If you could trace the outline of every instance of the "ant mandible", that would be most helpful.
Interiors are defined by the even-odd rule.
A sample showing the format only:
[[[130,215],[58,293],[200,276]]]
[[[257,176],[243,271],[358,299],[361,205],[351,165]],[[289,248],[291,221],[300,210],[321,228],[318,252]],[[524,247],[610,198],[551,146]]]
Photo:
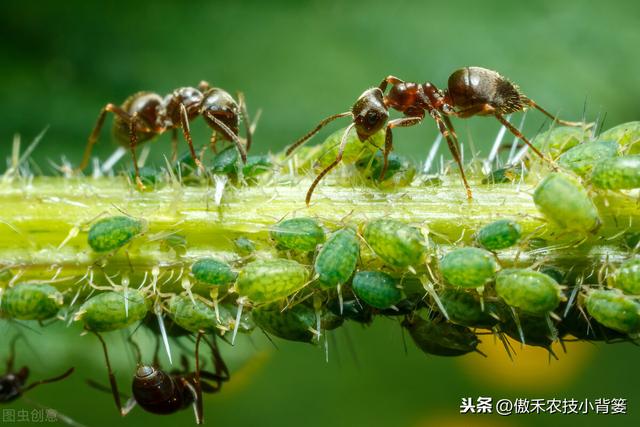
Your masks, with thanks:
[[[349,111],[330,116],[323,120],[311,131],[299,139],[287,149],[287,156],[303,144],[333,120],[350,115],[352,121],[343,134],[336,159],[321,172],[312,183],[306,195],[306,202],[308,206],[314,190],[322,178],[340,162],[346,145],[348,133],[354,128],[361,143],[386,126],[383,154],[384,163],[379,177],[383,180],[388,164],[388,157],[393,148],[393,138],[392,129],[396,127],[408,127],[421,123],[427,114],[435,120],[439,131],[445,139],[454,159],[458,166],[466,191],[468,199],[472,199],[472,192],[466,178],[461,160],[460,147],[454,128],[449,116],[464,118],[475,116],[493,116],[505,126],[509,131],[528,145],[536,155],[548,161],[518,129],[509,123],[504,116],[531,107],[537,109],[557,123],[569,126],[579,126],[583,123],[561,121],[520,92],[519,87],[495,71],[479,67],[466,67],[453,71],[448,80],[448,88],[442,91],[429,82],[421,84],[412,82],[406,82],[394,76],[388,76],[376,87],[366,90],[357,100]],[[390,108],[403,113],[405,117],[389,120]],[[392,86],[385,96],[388,85]]]
[[[10,354],[6,366],[6,372],[0,378],[0,403],[7,403],[16,400],[26,392],[40,385],[59,381],[65,379],[74,372],[74,368],[69,369],[61,375],[43,380],[39,380],[25,386],[30,372],[28,367],[24,366],[17,372],[14,371],[15,350],[15,344],[19,336],[15,336],[10,345]]]
[[[203,423],[203,401],[202,392],[214,393],[220,390],[222,383],[228,380],[230,376],[228,369],[219,352],[215,338],[211,341],[201,333],[197,335],[195,346],[195,372],[189,372],[186,357],[182,358],[183,370],[168,373],[160,369],[157,356],[158,350],[157,345],[153,364],[149,365],[138,362],[132,385],[132,396],[123,406],[114,373],[111,366],[106,344],[100,334],[94,332],[102,344],[111,388],[106,390],[111,392],[119,412],[122,416],[126,416],[137,404],[147,412],[163,415],[171,414],[193,405],[197,425]],[[200,370],[199,348],[202,338],[207,343],[212,353],[215,372]],[[88,384],[101,390],[105,390],[104,386],[89,380]]]
[[[212,130],[211,143],[212,149],[217,139],[234,142],[244,163],[252,141],[252,133],[243,93],[238,92],[238,102],[225,90],[210,86],[208,82],[202,81],[197,88],[183,87],[162,98],[159,94],[151,92],[139,92],[127,98],[120,107],[109,102],[101,111],[94,128],[89,137],[82,160],[78,170],[83,170],[88,166],[93,147],[97,142],[107,114],[111,111],[115,116],[112,129],[117,143],[130,149],[133,160],[137,186],[140,190],[144,189],[139,173],[136,150],[139,145],[160,135],[168,130],[172,130],[173,157],[175,158],[177,147],[177,129],[181,128],[192,158],[198,167],[204,171],[204,167],[196,154],[192,140],[189,123],[201,114]],[[238,135],[240,118],[244,121],[246,136],[246,147]]]

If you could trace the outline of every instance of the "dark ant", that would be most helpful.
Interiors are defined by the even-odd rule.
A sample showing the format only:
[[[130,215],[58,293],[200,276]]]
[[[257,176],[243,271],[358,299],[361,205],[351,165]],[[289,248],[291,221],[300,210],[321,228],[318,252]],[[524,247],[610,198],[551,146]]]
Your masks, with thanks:
[[[393,140],[392,129],[396,127],[408,127],[421,123],[427,113],[436,121],[439,130],[445,139],[461,174],[468,198],[472,199],[472,192],[466,178],[461,160],[459,143],[449,116],[464,118],[475,116],[493,116],[505,126],[509,131],[528,145],[536,155],[548,161],[518,129],[509,123],[504,116],[531,107],[536,108],[557,123],[569,126],[579,126],[583,123],[569,122],[560,120],[521,93],[517,86],[495,71],[479,67],[465,67],[453,72],[448,80],[448,88],[444,91],[439,89],[429,82],[421,84],[412,82],[405,82],[395,76],[388,76],[376,87],[366,90],[357,100],[350,111],[330,116],[323,120],[311,131],[299,139],[287,149],[287,156],[304,143],[329,123],[338,118],[350,116],[352,121],[343,134],[336,159],[319,174],[307,191],[306,202],[308,206],[315,188],[322,178],[341,161],[349,131],[355,127],[359,139],[362,143],[386,125],[385,144],[383,151],[384,161],[380,176],[383,180],[388,164],[388,157],[393,148]],[[403,113],[406,117],[388,120],[390,108]],[[391,87],[388,93],[384,93],[390,83]]]
[[[23,394],[40,385],[59,381],[65,379],[74,372],[74,368],[69,369],[61,375],[43,380],[39,380],[25,386],[30,372],[28,367],[24,366],[17,372],[14,371],[15,352],[15,344],[18,338],[15,336],[10,345],[10,353],[6,367],[6,372],[0,378],[0,403],[8,403],[20,398]]]
[[[193,405],[197,425],[203,423],[203,403],[202,392],[214,393],[220,390],[222,383],[228,380],[230,376],[228,369],[219,352],[215,338],[211,342],[202,333],[198,334],[195,343],[195,372],[189,372],[186,356],[182,357],[183,370],[167,372],[159,368],[157,345],[153,364],[149,365],[140,363],[140,352],[137,348],[138,364],[133,380],[132,387],[132,395],[123,406],[121,402],[121,396],[126,397],[119,392],[115,376],[111,366],[106,344],[100,334],[94,332],[101,342],[107,366],[110,385],[110,389],[90,380],[89,385],[101,390],[111,392],[119,412],[122,416],[126,416],[137,404],[147,412],[163,415],[171,414]],[[200,370],[199,347],[203,338],[212,351],[215,372]]]
[[[189,146],[191,156],[198,167],[205,170],[196,154],[192,140],[189,123],[201,114],[206,122],[213,130],[210,143],[214,150],[217,139],[234,142],[244,163],[252,141],[252,133],[243,93],[238,93],[238,102],[225,90],[209,86],[209,82],[201,81],[198,88],[183,87],[162,98],[159,94],[151,92],[139,92],[126,99],[121,106],[109,103],[101,111],[95,126],[89,137],[83,158],[78,170],[84,170],[88,165],[93,147],[96,143],[108,112],[115,114],[112,130],[117,143],[130,149],[132,155],[136,177],[136,183],[139,189],[144,189],[139,173],[136,154],[136,149],[139,145],[160,135],[168,130],[172,130],[173,158],[177,155],[177,129],[181,128],[185,139]],[[246,147],[238,136],[240,117],[244,122],[246,133]]]

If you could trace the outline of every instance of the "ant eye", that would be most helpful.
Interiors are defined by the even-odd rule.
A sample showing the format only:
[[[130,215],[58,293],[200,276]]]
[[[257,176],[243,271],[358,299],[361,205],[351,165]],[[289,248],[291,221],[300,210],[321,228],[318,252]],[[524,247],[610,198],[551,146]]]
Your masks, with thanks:
[[[366,114],[366,120],[367,124],[372,125],[374,125],[378,122],[379,118],[378,114],[372,111],[371,111]]]

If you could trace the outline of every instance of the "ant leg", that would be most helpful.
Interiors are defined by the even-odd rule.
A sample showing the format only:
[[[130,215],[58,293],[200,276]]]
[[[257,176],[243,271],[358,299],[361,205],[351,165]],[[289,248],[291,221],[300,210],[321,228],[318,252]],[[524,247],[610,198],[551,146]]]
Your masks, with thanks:
[[[218,119],[211,113],[206,113],[208,118],[215,123],[219,130],[235,144],[240,154],[243,163],[246,163],[247,157],[246,150],[242,142],[237,135],[232,132],[231,129]]]
[[[80,171],[84,170],[89,164],[93,147],[96,144],[108,112],[114,113],[127,123],[131,120],[131,116],[124,110],[114,104],[109,103],[102,109],[92,132],[89,137],[81,163],[77,170]]]
[[[398,84],[404,83],[404,81],[394,76],[390,75],[389,75],[380,83],[379,87],[382,92],[386,91],[387,86],[389,83],[393,85]]]
[[[324,119],[312,130],[300,138],[287,148],[286,152],[286,156],[288,156],[298,147],[303,144],[322,129],[325,126],[336,119],[348,116],[352,116],[351,111],[337,114],[328,117]]]
[[[213,130],[212,134],[210,138],[210,146],[213,152],[217,154],[217,131]]]
[[[191,155],[197,167],[204,173],[206,172],[204,167],[200,160],[197,156],[194,148],[190,131],[189,120],[188,114],[185,106],[181,102],[180,107],[180,113],[181,125],[183,133],[185,139],[188,144]]]
[[[542,159],[552,164],[553,166],[553,162],[545,157],[544,154],[539,151],[521,132],[503,117],[500,113],[494,112],[493,114],[496,118],[498,120],[515,136],[520,139],[526,144],[527,144],[532,151],[538,156]]]
[[[177,161],[177,157],[178,153],[177,154],[178,146],[178,135],[177,128],[173,128],[172,131],[172,136],[171,140],[172,148],[172,155],[171,160],[172,158],[172,163],[175,163]]]
[[[246,101],[243,93],[238,91],[237,95],[240,112],[245,127],[246,133],[246,151],[249,152],[252,142],[252,132],[251,125],[246,105]]]
[[[308,190],[306,197],[306,205],[309,206],[312,195],[315,188],[324,176],[341,162],[348,138],[347,137],[352,128],[355,126],[355,123],[351,123],[346,129],[342,136],[340,145],[338,151],[338,153],[335,160],[323,170],[320,173],[313,182]]]
[[[22,389],[22,392],[25,392],[34,388],[40,385],[59,381],[64,379],[69,376],[74,372],[75,368],[72,367],[66,371],[62,374],[58,376],[42,380],[37,381]]]
[[[131,152],[132,157],[134,166],[136,185],[140,191],[144,191],[146,187],[144,185],[141,180],[139,170],[138,162],[136,152],[136,148],[138,143],[136,131],[137,114],[134,113],[129,122],[129,131],[130,143],[129,147]]]
[[[538,110],[551,119],[555,122],[561,125],[575,127],[585,126],[586,124],[582,122],[575,122],[562,120],[557,118],[558,117],[551,114],[551,113],[544,109],[532,100],[527,98],[525,102],[528,105]]]
[[[142,356],[140,347],[133,339],[132,335],[129,335],[127,339],[127,340],[130,344],[134,350],[135,355],[137,364],[141,364]]]
[[[121,415],[123,415],[123,408],[121,403],[120,394],[118,388],[116,379],[111,366],[107,348],[105,341],[102,337],[98,332],[94,332],[94,333],[100,341],[102,345],[106,363],[108,371],[108,375],[112,394],[117,408]]]
[[[230,378],[230,374],[228,368],[221,355],[218,348],[216,336],[214,334],[213,342],[209,341],[205,335],[203,337],[209,346],[213,355],[213,359],[215,370],[214,378],[208,377],[210,379],[214,379],[218,384],[218,389],[221,385],[220,382],[228,381]]]
[[[13,372],[15,357],[15,352],[16,354],[15,348],[17,340],[22,336],[20,335],[15,335],[11,341],[10,346],[10,351],[9,356],[6,363],[6,372],[9,373]]]
[[[392,120],[387,124],[385,136],[385,145],[383,155],[383,167],[381,171],[379,179],[382,181],[384,178],[386,171],[388,167],[388,157],[393,148],[393,140],[392,129],[395,127],[407,127],[412,126],[418,124],[422,121],[423,117],[415,117],[401,118]]]
[[[467,180],[463,165],[461,160],[460,147],[453,125],[448,117],[446,116],[441,117],[436,111],[431,115],[437,123],[440,132],[447,142],[448,147],[459,169],[462,180],[466,191],[467,197],[470,201],[472,198],[472,192]]]

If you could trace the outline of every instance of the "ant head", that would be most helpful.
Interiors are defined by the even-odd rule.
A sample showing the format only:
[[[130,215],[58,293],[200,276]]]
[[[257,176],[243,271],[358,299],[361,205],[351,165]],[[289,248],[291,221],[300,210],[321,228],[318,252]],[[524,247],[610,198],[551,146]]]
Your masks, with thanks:
[[[180,123],[181,117],[181,105],[184,105],[189,120],[194,119],[199,113],[203,98],[203,94],[198,89],[191,87],[181,87],[165,97],[163,104],[165,111],[165,115],[170,122],[169,124],[176,124]]]
[[[361,95],[353,106],[351,111],[354,119],[356,131],[360,140],[364,141],[384,127],[388,119],[389,115],[388,110],[384,103],[383,94],[379,88],[372,88],[367,90]]]
[[[240,117],[238,104],[228,92],[218,88],[213,88],[206,92],[202,105],[201,113],[211,128],[220,131],[220,126],[216,121],[221,122],[237,136]],[[225,135],[227,132],[220,132],[221,135]]]
[[[161,402],[171,399],[175,392],[175,387],[170,376],[165,372],[151,365],[139,365],[136,371],[132,384],[132,392],[137,403],[141,406],[146,409]]]
[[[21,394],[20,390],[23,384],[20,378],[16,374],[12,373],[8,373],[0,378],[0,403],[10,402],[18,398]]]

